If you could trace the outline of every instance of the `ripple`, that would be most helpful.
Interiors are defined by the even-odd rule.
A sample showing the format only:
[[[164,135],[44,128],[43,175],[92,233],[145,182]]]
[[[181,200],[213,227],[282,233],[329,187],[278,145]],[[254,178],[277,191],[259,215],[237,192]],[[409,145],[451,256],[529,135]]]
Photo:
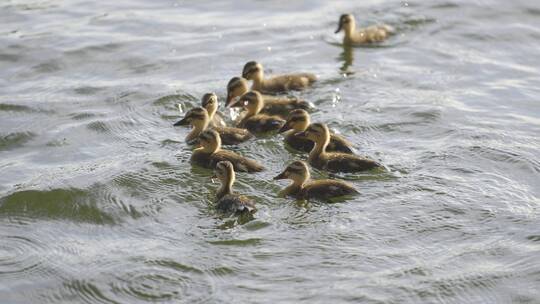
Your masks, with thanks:
[[[79,297],[86,303],[119,303],[108,297],[100,290],[98,286],[93,283],[87,281],[81,280],[75,280],[64,283],[64,287],[73,294]]]
[[[209,276],[194,267],[188,266],[169,260],[152,260],[135,269],[131,269],[124,273],[120,274],[112,285],[112,290],[123,297],[126,296],[134,300],[138,300],[156,302],[165,302],[200,303],[211,298],[214,292],[214,288]]]
[[[247,246],[252,246],[259,245],[262,243],[262,239],[256,238],[252,238],[248,239],[239,239],[225,240],[209,241],[210,244],[215,245],[236,246],[242,247]]]
[[[15,112],[33,112],[37,111],[33,109],[32,108],[27,106],[21,105],[12,104],[0,103],[0,111]]]
[[[0,276],[4,279],[8,277],[14,278],[17,277],[24,277],[41,275],[45,275],[45,271],[41,265],[43,261],[43,255],[40,254],[44,251],[44,246],[35,240],[30,239],[29,236],[2,236],[0,243]]]
[[[100,210],[96,205],[96,199],[90,195],[88,191],[73,188],[71,189],[55,189],[46,191],[32,190],[19,191],[4,197],[0,198],[0,216],[5,217],[22,216],[34,218],[53,219],[66,219],[78,222],[88,222],[98,224],[114,224],[115,220],[112,216]]]
[[[38,135],[32,132],[17,132],[15,133],[11,133],[4,136],[0,136],[0,151],[4,150],[8,150],[16,148],[22,146],[26,143],[30,141]]]

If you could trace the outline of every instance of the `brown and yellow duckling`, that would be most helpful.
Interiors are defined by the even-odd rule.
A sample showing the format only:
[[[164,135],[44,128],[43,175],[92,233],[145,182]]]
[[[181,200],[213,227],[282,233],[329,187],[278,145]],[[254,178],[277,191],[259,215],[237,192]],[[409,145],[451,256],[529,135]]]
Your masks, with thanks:
[[[191,162],[206,168],[215,168],[220,161],[230,161],[234,167],[235,171],[242,172],[259,172],[265,169],[261,164],[254,160],[242,156],[231,151],[221,149],[221,139],[219,133],[211,129],[209,129],[202,132],[199,136],[199,143],[200,147],[195,149],[191,157]]]
[[[174,124],[174,126],[189,125],[193,126],[191,132],[187,135],[185,140],[190,144],[197,144],[199,135],[207,129],[214,129],[219,133],[224,145],[235,145],[246,141],[252,138],[253,136],[248,130],[239,128],[229,127],[210,127],[209,125],[210,119],[207,110],[202,107],[196,107],[189,110],[184,117],[184,118]]]
[[[343,40],[343,45],[357,45],[374,43],[381,42],[387,39],[393,31],[391,27],[387,25],[374,25],[364,28],[356,29],[356,25],[354,16],[350,14],[344,14],[340,16],[338,29],[334,32],[337,33],[343,30],[345,34]]]
[[[240,97],[240,102],[244,105],[245,113],[243,117],[238,124],[238,127],[248,129],[250,132],[259,133],[279,130],[285,122],[285,120],[278,116],[273,116],[259,113],[264,106],[264,102],[260,93],[256,91],[251,91]]]
[[[290,196],[295,197],[298,199],[328,199],[348,195],[358,194],[358,191],[353,186],[343,181],[337,180],[326,179],[311,181],[310,176],[309,169],[306,163],[302,161],[294,161],[281,173],[274,178],[274,180],[289,179],[293,181],[293,182],[279,193],[280,196]]]
[[[217,95],[214,93],[207,93],[203,95],[201,102],[202,107],[203,107],[207,110],[209,117],[210,121],[210,125],[214,127],[226,127],[226,124],[222,116],[217,112],[219,104],[218,101]]]
[[[298,73],[275,76],[266,80],[264,77],[264,70],[262,65],[254,61],[250,61],[245,64],[241,75],[248,80],[252,80],[253,82],[251,89],[264,93],[269,93],[271,94],[287,92],[293,90],[302,90],[312,85],[317,79],[317,75],[310,73]]]
[[[216,194],[215,208],[222,213],[239,215],[248,213],[249,214],[255,213],[257,210],[253,201],[245,196],[234,193],[232,187],[235,181],[235,173],[233,164],[229,161],[221,161],[216,164],[214,177],[218,178],[221,184],[221,185]]]
[[[303,109],[307,110],[311,108],[310,104],[306,101],[293,97],[262,95],[265,104],[261,112],[268,114],[285,114],[294,109]],[[240,77],[233,77],[227,85],[227,94],[226,107],[243,107],[240,103],[236,101],[236,97],[241,96],[249,91],[248,81],[244,78]]]
[[[285,135],[285,141],[288,145],[297,150],[309,153],[314,148],[314,142],[297,134],[306,130],[310,124],[310,114],[306,111],[301,109],[297,109],[290,112],[286,122],[279,131],[279,133],[287,132]],[[338,152],[350,154],[354,154],[352,144],[342,137],[335,134],[330,134],[330,141],[326,149],[329,152]]]
[[[330,141],[330,133],[328,128],[325,124],[319,123],[312,123],[305,131],[300,133],[299,136],[304,136],[313,141],[315,145],[309,154],[309,163],[314,167],[318,169],[327,170],[333,172],[357,172],[382,167],[379,163],[373,160],[361,157],[355,155],[336,152],[326,152],[326,149]]]

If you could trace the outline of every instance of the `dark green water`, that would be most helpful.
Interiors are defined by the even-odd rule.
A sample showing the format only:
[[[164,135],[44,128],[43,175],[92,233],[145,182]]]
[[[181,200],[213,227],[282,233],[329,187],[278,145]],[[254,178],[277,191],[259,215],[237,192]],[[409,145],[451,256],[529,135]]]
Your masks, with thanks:
[[[6,0],[0,3],[0,303],[483,303],[540,303],[540,3],[536,1],[274,1],[99,1]],[[237,190],[256,199],[259,209],[254,220],[241,226],[217,216],[210,206],[217,185],[209,182],[210,171],[189,165],[190,149],[183,141],[188,130],[171,126],[180,115],[176,105],[195,106],[202,94],[214,90],[223,101],[227,80],[240,74],[244,62],[255,59],[263,63],[269,72],[311,71],[322,79],[314,88],[298,95],[316,104],[313,120],[325,122],[355,143],[358,152],[382,161],[390,171],[346,176],[363,194],[354,199],[334,204],[304,203],[275,197],[284,184],[270,181],[289,162],[306,156],[285,151],[280,136],[262,138],[234,149],[264,162],[270,170],[256,175],[238,174]],[[339,45],[340,36],[333,34],[340,13],[352,12],[361,26],[383,21],[397,28],[397,36],[377,47],[345,49]]]

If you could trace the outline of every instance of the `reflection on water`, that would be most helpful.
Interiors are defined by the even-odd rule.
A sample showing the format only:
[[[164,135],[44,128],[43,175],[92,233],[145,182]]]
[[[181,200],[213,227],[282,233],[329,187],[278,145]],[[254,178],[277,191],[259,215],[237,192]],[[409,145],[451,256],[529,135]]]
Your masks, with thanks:
[[[343,45],[343,51],[340,55],[340,60],[344,62],[340,68],[344,75],[350,75],[354,73],[354,72],[349,70],[349,68],[353,65],[354,57],[354,48],[351,46],[347,45]]]
[[[398,2],[379,0],[364,2],[314,0],[309,2],[255,1],[122,1],[94,3],[73,0],[0,3],[0,222],[0,297],[3,303],[227,303],[231,302],[422,303],[535,303],[539,301],[540,199],[540,161],[538,89],[540,82],[538,3],[528,1],[454,2],[442,1]],[[259,208],[253,219],[223,217],[214,210],[212,202],[217,186],[209,180],[211,170],[190,166],[191,147],[183,142],[189,129],[171,127],[182,113],[199,104],[202,94],[214,91],[223,102],[226,83],[249,59],[261,61],[271,73],[305,71],[317,73],[321,79],[312,90],[293,93],[315,105],[311,119],[327,123],[336,132],[351,140],[357,152],[386,164],[388,171],[341,175],[361,192],[360,196],[330,204],[278,198],[276,194],[285,184],[271,180],[287,164],[306,155],[285,149],[280,135],[263,137],[229,149],[263,162],[269,170],[256,174],[238,173],[234,189],[253,198]],[[398,29],[389,41],[374,46],[342,47],[340,35],[333,35],[340,14],[353,12],[360,27],[383,22]],[[313,169],[313,178],[337,177]]]

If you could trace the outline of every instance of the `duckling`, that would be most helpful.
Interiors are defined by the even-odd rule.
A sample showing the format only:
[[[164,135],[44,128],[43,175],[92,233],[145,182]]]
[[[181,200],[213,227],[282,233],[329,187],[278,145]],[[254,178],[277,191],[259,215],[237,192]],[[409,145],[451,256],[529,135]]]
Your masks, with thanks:
[[[196,107],[189,110],[184,117],[184,118],[174,124],[174,126],[187,125],[192,125],[194,129],[187,135],[185,140],[190,144],[196,144],[199,136],[203,131],[210,128],[215,130],[219,133],[224,145],[235,145],[246,141],[252,138],[254,136],[248,131],[249,130],[231,127],[209,127],[210,118],[206,109],[202,107]]]
[[[308,167],[306,163],[302,161],[294,161],[281,173],[274,178],[274,180],[286,179],[290,179],[294,182],[278,193],[281,196],[292,196],[301,199],[328,199],[348,195],[357,194],[358,192],[353,186],[345,182],[337,180],[325,179],[313,181],[310,181],[310,175]]]
[[[200,147],[195,149],[191,157],[191,162],[206,168],[215,168],[218,162],[223,161],[229,161],[233,164],[235,171],[244,172],[260,172],[266,168],[254,160],[246,158],[231,151],[221,149],[221,139],[219,133],[211,128],[202,132],[199,136],[199,141]]]
[[[277,116],[272,116],[264,114],[260,114],[261,109],[264,107],[264,102],[260,93],[256,91],[250,91],[242,96],[240,100],[246,110],[245,114],[238,124],[238,127],[245,128],[254,133],[266,132],[279,130],[285,122],[285,120]]]
[[[349,14],[344,14],[340,16],[338,29],[335,32],[336,34],[343,29],[345,34],[343,40],[343,45],[354,45],[367,44],[385,41],[393,31],[392,27],[385,25],[374,25],[364,28],[356,29],[355,19],[353,15]]]
[[[216,94],[214,93],[207,93],[203,95],[201,102],[203,107],[207,110],[209,117],[210,121],[210,125],[214,127],[226,127],[226,123],[222,117],[218,112],[217,114],[218,104],[218,99]]]
[[[288,145],[297,150],[309,153],[314,147],[314,143],[310,140],[304,137],[297,135],[298,133],[306,130],[310,123],[310,118],[309,113],[301,109],[297,109],[290,112],[286,122],[278,132],[281,133],[288,131],[285,135],[285,141]],[[351,143],[342,137],[335,134],[330,134],[330,141],[326,149],[329,152],[340,152],[350,154],[354,154]]]
[[[294,109],[298,108],[308,110],[311,108],[309,102],[293,97],[281,97],[266,95],[262,95],[265,105],[261,112],[272,115],[281,114],[285,114]],[[226,107],[240,107],[242,106],[239,102],[234,102],[236,97],[241,96],[249,91],[248,81],[244,78],[240,77],[233,77],[227,85],[227,94]]]
[[[355,155],[336,152],[326,152],[326,147],[328,146],[330,139],[330,133],[328,128],[325,124],[319,123],[312,123],[305,131],[300,133],[299,136],[304,136],[313,141],[315,144],[309,155],[309,163],[316,168],[326,170],[333,172],[357,172],[371,169],[381,167],[381,165],[375,161],[370,159],[360,157]]]
[[[252,88],[250,89],[266,93],[281,93],[293,90],[302,90],[313,84],[317,79],[316,75],[309,73],[298,73],[275,76],[269,79],[264,79],[264,72],[263,67],[261,64],[254,61],[250,61],[245,64],[242,73],[242,77],[253,81]]]
[[[213,178],[219,178],[221,185],[216,194],[216,199],[215,206],[218,211],[229,214],[239,215],[245,213],[253,214],[256,210],[254,202],[250,199],[243,195],[240,195],[233,192],[232,187],[235,181],[235,171],[232,163],[228,161],[221,161],[216,164],[215,173]]]

